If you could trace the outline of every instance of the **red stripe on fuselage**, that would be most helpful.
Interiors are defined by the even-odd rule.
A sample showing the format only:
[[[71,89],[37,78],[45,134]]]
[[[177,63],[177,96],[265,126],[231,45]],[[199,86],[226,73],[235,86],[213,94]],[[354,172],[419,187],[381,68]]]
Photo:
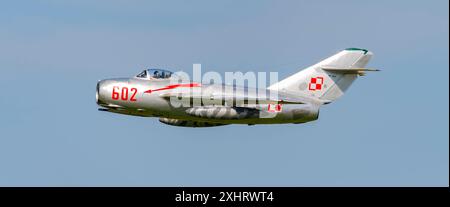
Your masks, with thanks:
[[[173,89],[181,87],[185,87],[190,88],[195,87],[199,87],[202,85],[198,83],[191,83],[189,84],[179,84],[169,85],[165,87],[151,90],[151,89],[144,92],[145,93],[153,93],[151,92],[166,90]]]

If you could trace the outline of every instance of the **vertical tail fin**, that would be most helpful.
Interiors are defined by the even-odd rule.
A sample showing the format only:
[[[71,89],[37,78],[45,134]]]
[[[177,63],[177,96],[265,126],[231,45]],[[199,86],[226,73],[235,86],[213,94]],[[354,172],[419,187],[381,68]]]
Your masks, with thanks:
[[[325,102],[331,102],[343,95],[357,77],[359,75],[364,75],[364,71],[374,71],[376,70],[364,68],[367,64],[373,55],[373,53],[365,49],[353,48],[348,48],[328,58],[293,75],[281,81],[270,86],[268,89],[273,90],[285,91],[296,94],[310,96],[320,99]]]

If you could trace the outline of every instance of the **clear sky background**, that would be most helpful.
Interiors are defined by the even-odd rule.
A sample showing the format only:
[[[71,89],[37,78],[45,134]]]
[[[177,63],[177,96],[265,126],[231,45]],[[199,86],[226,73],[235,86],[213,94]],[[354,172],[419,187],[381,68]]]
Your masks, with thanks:
[[[0,1],[0,186],[9,186],[275,186],[449,186],[449,13],[447,0],[416,1],[172,1]],[[368,66],[384,70],[358,79],[341,99],[322,108],[319,120],[301,125],[236,125],[212,128],[179,128],[159,123],[157,119],[126,116],[97,111],[95,100],[95,84],[98,79],[133,76],[146,67],[158,67],[191,72],[193,63],[201,63],[203,71],[279,71],[280,79],[348,47],[363,47],[376,53]]]

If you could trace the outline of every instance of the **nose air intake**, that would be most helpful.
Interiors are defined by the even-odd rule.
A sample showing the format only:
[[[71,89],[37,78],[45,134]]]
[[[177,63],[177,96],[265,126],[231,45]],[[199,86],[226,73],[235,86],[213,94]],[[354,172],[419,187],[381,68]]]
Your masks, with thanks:
[[[96,101],[97,105],[105,104],[103,103],[105,102],[101,101],[100,97],[100,93],[101,83],[104,82],[100,80],[97,82],[96,89]]]
[[[99,82],[97,82],[96,89],[96,102],[98,105],[99,101],[98,103],[99,89]]]

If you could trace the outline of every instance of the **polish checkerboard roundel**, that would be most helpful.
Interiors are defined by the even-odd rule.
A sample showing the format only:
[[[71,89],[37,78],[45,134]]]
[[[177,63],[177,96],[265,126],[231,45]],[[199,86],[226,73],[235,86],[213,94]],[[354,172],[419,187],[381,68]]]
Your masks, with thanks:
[[[320,91],[323,87],[323,77],[317,76],[319,77],[311,77],[308,87],[309,90],[312,91]]]

